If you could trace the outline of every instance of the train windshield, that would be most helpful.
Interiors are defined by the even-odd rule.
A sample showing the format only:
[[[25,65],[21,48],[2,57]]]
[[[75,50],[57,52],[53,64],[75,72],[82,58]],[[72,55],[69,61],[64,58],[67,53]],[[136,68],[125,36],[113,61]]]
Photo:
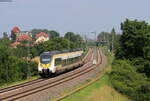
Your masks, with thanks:
[[[42,55],[40,59],[41,63],[46,64],[48,64],[51,60],[51,56],[49,55]]]

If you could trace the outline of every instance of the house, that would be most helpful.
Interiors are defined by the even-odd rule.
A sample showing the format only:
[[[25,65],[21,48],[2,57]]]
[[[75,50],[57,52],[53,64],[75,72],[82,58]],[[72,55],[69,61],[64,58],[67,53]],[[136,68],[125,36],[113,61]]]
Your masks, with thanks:
[[[24,40],[31,41],[33,39],[28,35],[21,35],[16,37],[16,41],[19,42]]]
[[[16,41],[16,38],[23,35],[27,35],[31,37],[32,37],[32,33],[28,31],[22,31],[19,29],[20,28],[16,26],[12,28],[14,29],[11,30],[11,39],[15,41]]]
[[[32,41],[32,33],[28,31],[20,31],[20,29],[17,26],[13,27],[13,29],[11,30],[11,37],[13,41],[13,43],[10,44],[12,47],[17,48],[18,45],[20,45],[22,41],[25,41],[24,46],[27,46],[28,47],[28,46],[34,46],[30,43],[30,41]],[[29,42],[29,43],[28,43]]]
[[[15,33],[19,33],[20,31],[20,29],[16,26],[12,28],[14,29],[11,30],[11,32]]]
[[[16,41],[10,44],[12,47],[17,48],[17,46],[21,44],[21,41],[25,41],[24,40],[28,41],[32,41],[32,38],[30,36],[26,35],[23,35],[16,37]],[[29,43],[25,43],[24,45],[28,47],[29,46],[33,46],[33,45]]]
[[[43,32],[38,33],[40,34],[36,34],[36,39],[35,43],[37,43],[44,42],[49,40],[49,35]]]
[[[16,34],[16,37],[24,35],[27,35],[32,37],[32,33],[28,31],[22,31],[14,33]]]

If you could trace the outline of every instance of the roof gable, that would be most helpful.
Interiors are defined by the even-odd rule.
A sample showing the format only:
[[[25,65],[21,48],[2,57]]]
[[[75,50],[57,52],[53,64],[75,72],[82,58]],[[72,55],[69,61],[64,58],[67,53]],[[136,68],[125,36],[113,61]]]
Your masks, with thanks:
[[[20,35],[22,36],[18,36],[16,39],[16,41],[28,40],[32,40],[32,38],[28,35]]]
[[[38,38],[42,36],[47,37],[45,38],[49,37],[48,34],[47,34],[43,32],[38,33],[40,34],[36,34],[36,38]]]
[[[21,32],[20,31],[20,30],[16,25],[14,28],[13,26],[12,32],[17,33]]]

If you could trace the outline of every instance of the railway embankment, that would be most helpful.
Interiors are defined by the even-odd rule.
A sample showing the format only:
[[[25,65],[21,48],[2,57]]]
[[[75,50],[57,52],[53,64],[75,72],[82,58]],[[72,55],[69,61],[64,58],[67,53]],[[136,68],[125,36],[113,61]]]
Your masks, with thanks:
[[[51,96],[56,94],[56,95],[60,93],[61,89],[65,88],[64,87],[64,85],[72,85],[78,83],[80,82],[75,82],[77,83],[74,82],[79,80],[74,80],[80,78],[80,80],[78,81],[81,81],[81,79],[87,79],[87,74],[89,73],[91,75],[90,77],[92,77],[91,73],[88,72],[94,72],[94,68],[91,67],[93,66],[92,61],[93,59],[97,59],[98,54],[99,54],[97,50],[95,49],[94,48],[92,54],[88,54],[88,56],[84,59],[88,62],[79,68],[70,72],[51,78],[47,79],[38,79],[34,81],[26,83],[11,87],[5,89],[1,89],[0,96],[0,100],[8,101],[13,100],[13,101],[17,100],[26,101],[33,101],[33,99],[37,101],[47,101]],[[51,94],[47,93],[50,92]],[[81,75],[85,75],[83,76]],[[88,76],[89,78],[89,74]],[[82,78],[80,77],[82,76]],[[71,83],[68,83],[69,82]],[[71,84],[72,83],[74,84]]]
[[[64,95],[60,97],[55,99],[54,101],[80,101],[78,100],[83,101],[131,101],[128,97],[124,96],[115,90],[111,85],[109,73],[111,72],[111,64],[113,59],[113,55],[112,54],[107,52],[104,49],[103,52],[107,57],[107,61],[104,67],[105,67],[101,73],[99,73],[99,75],[95,78],[82,85],[77,86],[79,87],[74,88],[74,91],[70,91],[68,90]]]

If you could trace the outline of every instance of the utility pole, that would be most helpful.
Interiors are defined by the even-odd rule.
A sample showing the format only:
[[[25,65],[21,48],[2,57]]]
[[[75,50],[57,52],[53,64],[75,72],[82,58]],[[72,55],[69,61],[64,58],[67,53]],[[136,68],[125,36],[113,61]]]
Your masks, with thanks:
[[[84,33],[82,31],[82,44],[83,50],[85,48],[84,41]]]
[[[85,47],[87,50],[87,38],[86,34],[84,35],[85,41]]]
[[[109,37],[109,33],[107,36],[107,40],[106,38],[108,45],[107,43],[108,51],[110,51],[110,46]]]
[[[28,73],[28,77],[32,76],[30,75],[31,73],[30,72],[30,68],[29,64],[30,60],[29,62],[30,58],[30,48],[29,50],[30,46],[29,42],[30,40],[28,38],[27,43],[28,41],[26,48],[27,46],[27,63]]]
[[[68,46],[68,50],[70,50],[70,33],[69,35]]]
[[[95,34],[95,46],[96,46],[97,37],[96,39],[97,36],[97,33],[96,32],[92,32],[90,33]]]
[[[112,52],[114,48],[113,49],[114,45],[114,36],[112,32]]]
[[[114,49],[114,45],[115,33],[115,29],[113,28],[111,32],[112,38],[112,52]]]

